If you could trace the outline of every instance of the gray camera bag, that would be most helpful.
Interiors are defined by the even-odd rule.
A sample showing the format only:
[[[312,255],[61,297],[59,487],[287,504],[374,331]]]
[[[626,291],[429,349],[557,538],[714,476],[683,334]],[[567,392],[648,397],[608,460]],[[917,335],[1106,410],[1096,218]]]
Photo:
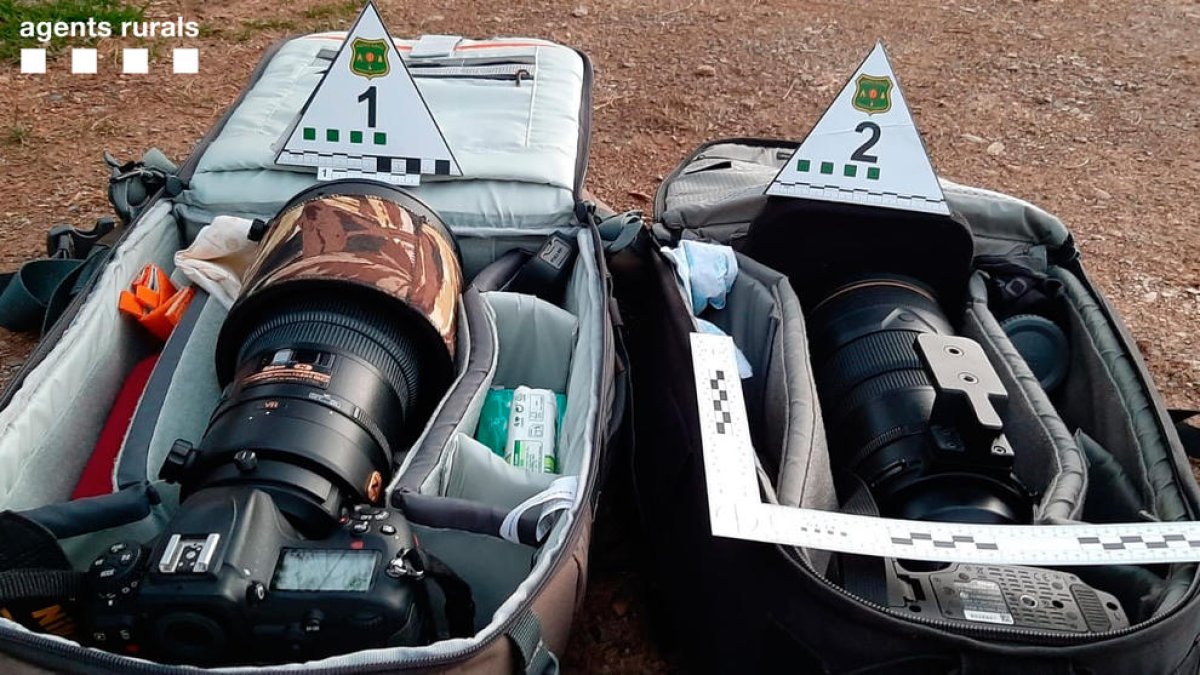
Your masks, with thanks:
[[[456,379],[386,490],[391,504],[400,505],[403,495],[462,500],[505,512],[540,492],[556,477],[512,467],[473,438],[485,394],[492,385],[540,384],[565,392],[568,400],[558,440],[559,475],[579,478],[573,500],[538,546],[453,528],[415,527],[419,541],[471,585],[476,606],[475,635],[421,646],[367,650],[310,662],[252,668],[256,672],[332,673],[454,670],[458,672],[554,672],[586,585],[587,554],[599,477],[604,466],[618,384],[602,225],[629,220],[597,211],[583,193],[590,130],[592,67],[584,54],[538,39],[465,40],[439,37],[397,41],[425,98],[466,175],[460,179],[427,180],[413,192],[440,213],[457,238],[467,281],[511,249],[536,250],[551,232],[565,235],[578,246],[561,307],[487,288],[468,290],[460,308]],[[199,440],[219,394],[212,351],[226,308],[200,293],[163,349],[135,412],[112,475],[112,494],[84,500],[67,501],[130,368],[155,350],[139,326],[117,312],[117,294],[147,262],[172,271],[174,255],[218,214],[270,219],[291,196],[316,181],[313,174],[274,166],[275,145],[297,115],[341,44],[343,33],[328,33],[291,38],[269,49],[246,88],[170,181],[155,191],[117,241],[104,263],[52,327],[0,399],[0,509],[27,514],[50,528],[76,569],[83,567],[107,544],[118,539],[152,540],[177,506],[177,487],[158,480],[158,469],[175,438]],[[4,671],[197,672],[192,667],[168,666],[83,646],[71,639],[36,632],[0,617],[0,666]],[[208,672],[250,672],[231,666]]]
[[[723,307],[700,314],[732,337],[754,372],[742,382],[763,501],[789,506],[838,511],[830,452],[814,379],[804,313],[790,278],[745,254],[750,227],[769,205],[763,192],[795,150],[796,143],[763,139],[724,139],[701,146],[665,179],[656,196],[654,235],[612,261],[633,371],[637,374],[632,482],[646,530],[647,559],[662,613],[691,667],[702,672],[954,673],[1195,673],[1200,666],[1200,603],[1197,564],[1071,567],[1064,569],[1119,597],[1129,615],[1130,627],[1079,634],[1012,630],[983,623],[971,628],[866,601],[828,579],[830,553],[712,536],[689,335],[696,327],[662,247],[693,239],[731,245],[738,253],[738,276]],[[1176,423],[1155,388],[1134,342],[1109,303],[1093,285],[1067,228],[1055,216],[1011,196],[941,181],[950,209],[969,225],[974,239],[975,271],[955,321],[961,334],[980,342],[1010,394],[1005,426],[1017,457],[1016,474],[1035,491],[1034,523],[1054,524],[1196,520],[1200,497]],[[1069,323],[1070,355],[1064,383],[1053,397],[1047,394],[1001,328],[989,303],[984,266],[1019,259],[1061,287],[1060,306]],[[1113,467],[1127,479],[1128,490],[1119,493],[1103,474]],[[816,260],[821,251],[772,250],[777,261],[802,254]]]

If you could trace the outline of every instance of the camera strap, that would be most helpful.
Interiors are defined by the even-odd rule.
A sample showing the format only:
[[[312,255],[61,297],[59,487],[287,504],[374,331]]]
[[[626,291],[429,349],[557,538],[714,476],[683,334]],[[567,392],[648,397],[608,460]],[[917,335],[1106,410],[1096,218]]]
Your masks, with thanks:
[[[842,578],[842,586],[848,591],[860,597],[879,604],[886,605],[888,599],[887,578],[885,572],[886,560],[875,556],[844,553],[839,555]],[[842,512],[862,516],[879,517],[879,508],[865,483],[856,475],[845,476],[846,484],[850,486],[850,496],[842,506]]]
[[[15,602],[42,599],[68,599],[76,597],[82,591],[84,574],[70,570],[40,569],[21,569],[0,572],[0,605]]]
[[[411,554],[416,556],[425,577],[430,578],[440,587],[445,599],[445,614],[449,631],[451,637],[471,637],[474,633],[475,605],[469,584],[450,568],[446,563],[423,548],[411,549]]]
[[[553,233],[546,239],[538,250],[518,269],[502,290],[533,295],[555,304],[559,304],[563,295],[573,267],[571,263],[577,254],[577,246],[574,239],[558,233]]]
[[[83,590],[84,574],[73,569],[53,534],[40,524],[12,511],[0,512],[0,617],[15,621],[34,630],[68,636],[74,633],[75,623],[72,617],[76,599]]]

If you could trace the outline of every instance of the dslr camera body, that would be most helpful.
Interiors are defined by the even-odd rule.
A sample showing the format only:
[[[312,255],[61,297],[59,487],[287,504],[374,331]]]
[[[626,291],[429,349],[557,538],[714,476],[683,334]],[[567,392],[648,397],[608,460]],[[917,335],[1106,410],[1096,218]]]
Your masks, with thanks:
[[[258,662],[327,656],[359,644],[386,646],[419,644],[428,638],[429,596],[423,583],[424,569],[406,520],[395,511],[359,504],[349,511],[335,530],[323,539],[304,538],[288,521],[267,492],[239,488],[213,488],[196,493],[151,548],[132,541],[113,544],[88,570],[92,621],[88,635],[92,643],[111,651],[150,655],[170,662],[203,663],[228,660]]]
[[[200,443],[174,442],[158,476],[179,486],[179,509],[152,546],[117,541],[91,564],[89,590],[92,608],[85,633],[94,645],[112,651],[146,654],[161,662],[193,664],[279,663],[379,647],[425,644],[435,636],[425,577],[442,585],[448,629],[455,637],[473,633],[474,605],[464,582],[417,543],[402,513],[382,507],[395,464],[419,433],[452,379],[457,312],[462,280],[456,241],[435,213],[413,196],[385,183],[353,180],[324,183],[297,194],[267,226],[251,233],[262,240],[241,292],[224,322],[216,345],[216,373],[223,390]]]

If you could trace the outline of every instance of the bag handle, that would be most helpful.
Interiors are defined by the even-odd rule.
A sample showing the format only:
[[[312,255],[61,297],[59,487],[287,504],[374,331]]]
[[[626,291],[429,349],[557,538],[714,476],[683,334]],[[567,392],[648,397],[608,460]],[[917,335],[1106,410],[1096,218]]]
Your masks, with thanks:
[[[103,158],[110,171],[108,196],[110,202],[124,225],[128,225],[148,206],[156,193],[161,189],[165,189],[168,196],[176,196],[182,192],[185,183],[178,177],[179,168],[157,148],[150,148],[139,161],[121,162],[106,151]]]

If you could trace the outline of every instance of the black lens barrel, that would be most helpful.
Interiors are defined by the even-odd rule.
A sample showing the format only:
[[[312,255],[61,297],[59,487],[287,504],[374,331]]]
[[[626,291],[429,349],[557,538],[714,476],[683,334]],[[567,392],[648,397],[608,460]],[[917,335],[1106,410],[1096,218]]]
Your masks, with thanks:
[[[377,501],[380,482],[390,476],[395,454],[421,427],[412,423],[422,389],[429,379],[406,316],[394,316],[388,303],[373,302],[372,295],[346,288],[317,289],[268,308],[247,331],[236,354],[238,364],[208,427],[197,464],[185,486],[185,495],[207,486],[243,484],[270,491],[280,508],[303,531],[316,534],[333,526],[346,504]]]
[[[855,475],[870,491],[884,516],[923,520],[1010,523],[1023,522],[1028,510],[1022,489],[1012,480],[985,466],[973,471],[968,462],[945,462],[931,436],[931,419],[938,393],[918,353],[915,340],[922,334],[954,335],[954,329],[931,290],[916,280],[896,275],[880,275],[849,282],[832,291],[809,311],[808,318],[814,368],[834,466]]]
[[[314,296],[298,299],[265,317],[247,334],[237,356],[239,368],[249,359],[268,352],[305,345],[332,348],[355,356],[378,369],[382,378],[390,385],[399,406],[397,423],[402,424],[414,406],[421,387],[421,368],[417,353],[417,344],[402,322],[383,314],[377,302],[373,306],[369,299],[343,293],[337,296],[319,292]]]

